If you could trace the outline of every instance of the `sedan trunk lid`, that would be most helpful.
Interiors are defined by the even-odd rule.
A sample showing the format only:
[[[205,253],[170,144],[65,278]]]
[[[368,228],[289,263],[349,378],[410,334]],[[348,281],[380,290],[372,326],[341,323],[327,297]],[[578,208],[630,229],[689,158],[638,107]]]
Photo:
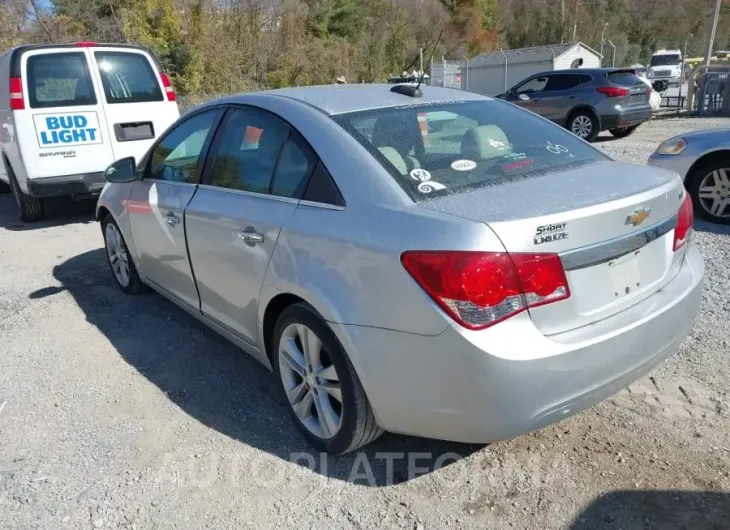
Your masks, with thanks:
[[[422,206],[433,210],[486,223],[496,234],[509,252],[557,253],[565,267],[571,295],[567,300],[531,309],[530,313],[534,322],[543,333],[550,335],[577,328],[605,318],[645,299],[668,282],[678,271],[683,253],[673,251],[673,231],[685,191],[680,178],[675,174],[654,168],[607,161],[561,172],[505,182],[424,202]]]

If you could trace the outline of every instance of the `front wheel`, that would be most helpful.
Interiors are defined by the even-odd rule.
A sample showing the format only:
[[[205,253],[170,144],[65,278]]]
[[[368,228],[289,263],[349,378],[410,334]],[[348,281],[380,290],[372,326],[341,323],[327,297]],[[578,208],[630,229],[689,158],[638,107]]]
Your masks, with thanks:
[[[638,127],[638,125],[629,127],[619,128],[610,129],[609,131],[614,137],[618,138],[622,138],[627,137],[633,133]]]
[[[594,114],[586,110],[582,110],[572,113],[568,120],[568,129],[580,138],[590,142],[594,141],[600,132],[598,121]]]
[[[272,363],[291,416],[297,427],[312,446],[318,450],[336,454],[351,452],[373,441],[383,432],[376,423],[373,412],[361,383],[346,353],[324,320],[306,303],[297,303],[282,311],[275,327],[272,345]]]
[[[118,286],[127,294],[137,294],[143,291],[144,285],[141,281],[124,239],[118,226],[111,216],[107,215],[102,222],[102,228],[108,262],[111,270]]]
[[[706,163],[693,170],[689,177],[688,190],[693,201],[694,210],[699,216],[708,221],[720,224],[730,225],[730,160],[717,160]]]

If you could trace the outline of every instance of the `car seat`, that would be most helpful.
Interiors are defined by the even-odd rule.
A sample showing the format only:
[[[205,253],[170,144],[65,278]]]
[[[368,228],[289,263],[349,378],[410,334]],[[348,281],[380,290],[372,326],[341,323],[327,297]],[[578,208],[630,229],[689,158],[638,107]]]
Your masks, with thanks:
[[[371,142],[390,163],[398,170],[401,175],[407,175],[411,170],[421,167],[417,158],[410,153],[417,153],[418,148],[422,149],[423,141],[416,120],[405,119],[401,116],[384,116],[376,119],[371,138]]]

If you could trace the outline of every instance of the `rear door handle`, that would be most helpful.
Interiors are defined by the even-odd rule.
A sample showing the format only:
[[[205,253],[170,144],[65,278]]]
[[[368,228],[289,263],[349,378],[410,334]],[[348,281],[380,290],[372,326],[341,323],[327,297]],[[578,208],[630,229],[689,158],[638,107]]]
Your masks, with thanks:
[[[167,224],[171,226],[175,226],[179,224],[180,223],[180,219],[174,213],[170,212],[164,218],[164,219]]]
[[[244,231],[240,231],[237,233],[237,237],[246,243],[253,244],[262,243],[264,240],[264,235],[254,232]]]

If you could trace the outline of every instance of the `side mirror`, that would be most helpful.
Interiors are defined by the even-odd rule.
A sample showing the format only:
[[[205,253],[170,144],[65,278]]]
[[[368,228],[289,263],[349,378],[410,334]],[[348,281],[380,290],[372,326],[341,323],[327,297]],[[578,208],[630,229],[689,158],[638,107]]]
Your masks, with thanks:
[[[104,172],[104,178],[111,183],[124,183],[133,181],[136,177],[136,162],[134,157],[128,157],[116,161],[107,168]]]

